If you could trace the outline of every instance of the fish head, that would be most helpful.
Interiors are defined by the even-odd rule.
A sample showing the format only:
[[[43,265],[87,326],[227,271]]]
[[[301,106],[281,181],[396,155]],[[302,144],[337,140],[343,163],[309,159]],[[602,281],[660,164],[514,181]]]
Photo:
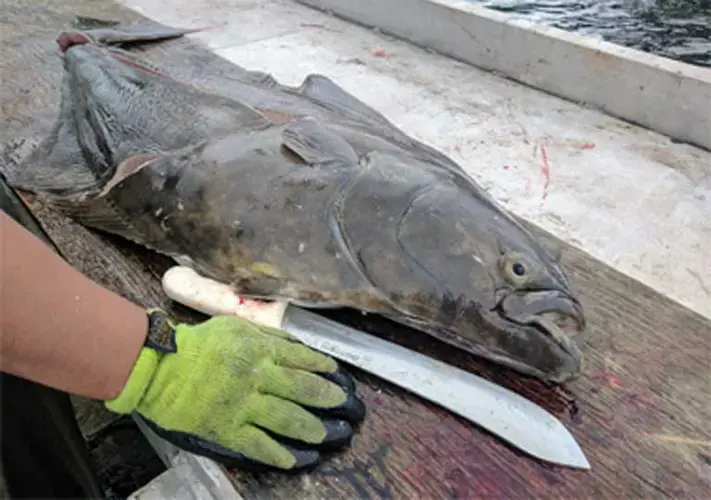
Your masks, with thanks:
[[[580,376],[583,356],[577,342],[585,329],[584,311],[557,256],[476,185],[463,180],[456,188],[450,183],[425,186],[426,193],[409,200],[408,214],[400,221],[398,232],[401,259],[406,262],[409,275],[416,276],[413,287],[423,299],[428,311],[419,313],[423,326],[432,333],[494,362],[553,383],[561,383]],[[402,311],[410,304],[397,305]]]
[[[583,356],[577,342],[586,325],[584,312],[559,261],[532,235],[509,217],[498,220],[494,227],[497,239],[498,255],[489,255],[485,261],[490,279],[487,306],[480,311],[483,327],[492,339],[492,357],[506,360],[511,367],[527,371],[551,382],[560,383],[579,377],[581,371]]]

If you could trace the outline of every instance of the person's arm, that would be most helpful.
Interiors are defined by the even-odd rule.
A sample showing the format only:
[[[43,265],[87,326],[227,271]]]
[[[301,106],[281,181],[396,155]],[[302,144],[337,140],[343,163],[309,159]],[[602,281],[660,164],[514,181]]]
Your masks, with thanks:
[[[365,416],[365,407],[357,396],[355,382],[335,360],[304,345],[287,332],[261,325],[233,315],[217,316],[197,325],[175,323],[164,310],[154,309],[151,335],[147,311],[98,285],[73,268],[44,243],[0,211],[0,370],[71,393],[104,400],[106,408],[120,414],[137,414],[150,423],[161,436],[183,449],[217,458],[231,465],[296,470],[308,469],[320,461],[320,449],[339,449],[350,443],[356,426]],[[300,447],[293,447],[283,439],[302,441]]]
[[[75,269],[37,238],[5,213],[0,211],[0,369],[5,372],[71,393],[97,399],[112,399],[120,393],[136,360],[147,333],[148,318],[145,310],[94,282]]]

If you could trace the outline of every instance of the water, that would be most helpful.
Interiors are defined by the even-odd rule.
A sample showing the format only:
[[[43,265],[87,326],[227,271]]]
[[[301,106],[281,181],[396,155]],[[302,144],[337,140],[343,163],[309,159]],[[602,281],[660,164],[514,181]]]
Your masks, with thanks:
[[[569,31],[582,34],[669,58],[704,67],[711,67],[711,0],[470,0],[488,7]]]

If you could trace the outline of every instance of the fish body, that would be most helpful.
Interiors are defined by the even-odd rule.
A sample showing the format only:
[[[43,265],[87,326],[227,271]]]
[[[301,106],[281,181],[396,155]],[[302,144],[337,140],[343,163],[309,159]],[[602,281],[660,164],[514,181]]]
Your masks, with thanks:
[[[68,32],[59,37],[64,69],[59,116],[51,133],[10,180],[15,186],[34,191],[58,209],[90,227],[116,234],[166,255],[217,281],[230,284],[241,295],[266,299],[280,299],[308,307],[348,307],[382,315],[421,330],[479,356],[548,381],[562,382],[579,375],[582,356],[574,338],[584,330],[584,312],[559,264],[542,245],[448,157],[404,134],[384,117],[325,77],[311,74],[298,89],[280,85],[269,76],[240,69],[236,77],[215,76],[189,80],[184,72],[157,66],[125,51],[113,49],[91,38],[91,32]],[[113,34],[102,27],[103,42]],[[120,42],[131,38],[121,31]]]

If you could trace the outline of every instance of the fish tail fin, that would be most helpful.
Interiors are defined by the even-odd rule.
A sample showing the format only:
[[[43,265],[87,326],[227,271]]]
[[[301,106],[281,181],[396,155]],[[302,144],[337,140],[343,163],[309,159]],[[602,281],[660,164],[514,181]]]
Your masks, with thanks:
[[[117,21],[92,17],[91,16],[75,15],[72,23],[72,27],[76,29],[86,30],[90,29],[116,26],[120,24],[120,21]]]

